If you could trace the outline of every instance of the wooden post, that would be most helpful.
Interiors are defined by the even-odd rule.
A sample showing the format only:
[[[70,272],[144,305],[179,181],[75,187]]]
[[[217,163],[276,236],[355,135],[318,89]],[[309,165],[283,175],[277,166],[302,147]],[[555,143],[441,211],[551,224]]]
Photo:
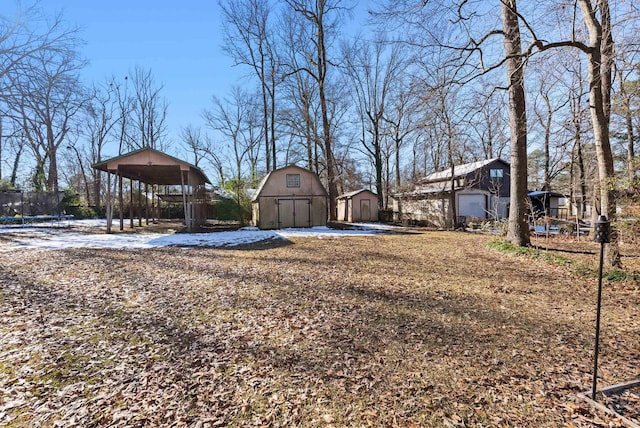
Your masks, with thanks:
[[[152,185],[152,196],[151,200],[152,204],[151,211],[152,220],[155,225],[156,221],[157,223],[156,218],[160,219],[159,218],[159,214],[157,210],[159,206],[159,200],[157,204],[156,203],[156,197],[157,199],[156,190],[156,185]]]
[[[181,178],[181,188],[183,200],[183,208],[185,220],[185,224],[188,229],[189,227],[188,214],[187,207],[187,203],[185,190],[184,175],[183,171],[182,170],[180,174]]]
[[[193,230],[194,223],[193,216],[193,201],[194,197],[193,193],[193,189],[190,182],[190,171],[187,171],[187,182],[188,200],[189,222],[187,231],[192,232]]]
[[[133,189],[134,191],[133,184],[133,180],[134,179],[130,178],[130,202],[129,200],[130,207],[129,211],[130,221],[130,228],[134,228],[134,212]]]
[[[146,224],[148,227],[149,223],[149,197],[148,199],[149,194],[149,190],[148,183],[145,183],[145,210]]]
[[[113,214],[113,210],[111,192],[111,173],[107,170],[107,197],[106,206],[107,232],[108,234],[111,233],[112,222]]]
[[[123,202],[124,204],[123,197],[123,178],[121,174],[118,174],[119,197],[119,209],[120,227],[120,231],[123,231],[124,227],[124,221]]]
[[[142,185],[141,181],[138,181],[138,209],[139,207],[138,216],[138,223],[139,227],[142,227],[142,199],[141,201],[142,195]]]

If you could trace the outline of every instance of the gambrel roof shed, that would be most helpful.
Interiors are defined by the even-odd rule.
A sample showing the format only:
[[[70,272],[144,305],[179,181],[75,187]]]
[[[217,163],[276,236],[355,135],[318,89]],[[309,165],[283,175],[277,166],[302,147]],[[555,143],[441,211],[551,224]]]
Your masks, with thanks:
[[[326,225],[327,219],[327,193],[318,176],[313,172],[295,165],[289,165],[270,172],[261,182],[252,200],[252,216],[253,224],[262,229],[271,229],[295,227],[308,227]]]

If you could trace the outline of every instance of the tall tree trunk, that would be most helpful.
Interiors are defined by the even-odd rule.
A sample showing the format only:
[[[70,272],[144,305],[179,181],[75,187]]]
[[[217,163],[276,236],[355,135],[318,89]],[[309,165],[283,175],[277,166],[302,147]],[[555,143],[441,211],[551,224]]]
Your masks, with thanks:
[[[390,186],[390,156],[386,155],[388,156],[385,156],[385,169],[384,198],[384,210],[388,210],[389,206]]]
[[[635,156],[634,149],[634,138],[635,140],[633,125],[633,119],[630,94],[626,91],[624,76],[621,70],[619,73],[620,81],[620,92],[622,96],[624,111],[626,128],[627,150],[627,175],[630,182],[634,179],[635,173],[633,165],[633,160]]]
[[[58,185],[57,155],[56,148],[51,148],[49,154],[49,168],[47,176],[46,185],[46,190],[56,192],[59,190]]]
[[[270,172],[272,169],[270,152],[271,152],[269,124],[269,106],[267,98],[267,91],[264,73],[260,73],[260,77],[262,81],[261,87],[262,95],[263,119],[263,124],[265,144],[265,149],[266,173]],[[261,67],[264,67],[264,58],[261,58]]]
[[[317,44],[318,62],[317,66],[318,72],[318,86],[322,120],[323,130],[324,149],[326,158],[327,176],[329,195],[329,220],[336,220],[337,215],[336,208],[337,187],[335,173],[335,162],[332,147],[332,140],[325,86],[327,70],[327,55],[325,43],[324,22],[324,6],[318,7],[317,24]]]
[[[621,262],[619,250],[617,230],[614,223],[616,214],[616,207],[615,192],[613,180],[614,176],[613,160],[609,137],[609,122],[611,102],[611,90],[613,45],[608,0],[596,0],[596,6],[600,10],[601,22],[597,20],[596,10],[592,6],[590,0],[579,0],[581,11],[589,32],[591,49],[587,52],[588,64],[588,78],[590,85],[589,102],[592,121],[598,168],[600,205],[595,207],[599,213],[606,215],[612,223],[611,232],[611,241],[606,250],[606,258],[608,266],[619,266]]]
[[[394,138],[395,146],[395,191],[398,192],[400,191],[401,183],[400,160],[400,151],[401,139],[397,135],[397,129],[396,132],[396,137]]]
[[[455,229],[457,224],[457,217],[456,194],[455,185],[456,181],[455,174],[455,167],[451,153],[449,149],[449,164],[451,177],[450,180],[450,185],[451,189],[450,196],[450,211],[451,215],[449,220],[450,222],[449,228]]]
[[[379,131],[379,120],[373,117],[368,113],[372,123],[373,133],[374,161],[375,171],[376,189],[379,209],[384,209],[385,207],[384,203],[383,178],[383,167],[381,145]]]
[[[271,77],[270,81],[271,85],[270,98],[270,122],[271,142],[272,162],[273,170],[277,170],[277,152],[276,148],[275,125],[275,107],[276,109],[275,100],[276,95],[275,92],[276,87],[275,76],[275,70],[271,66]]]
[[[634,142],[635,138],[634,133],[632,119],[632,114],[629,107],[626,111],[627,139],[627,171],[628,177],[630,181],[634,179],[635,175],[635,170],[633,165],[633,161],[635,156],[634,147]]]
[[[551,182],[550,159],[550,150],[551,130],[553,113],[549,97],[545,94],[543,96],[546,104],[547,110],[547,117],[545,126],[544,147],[544,181],[542,190],[547,191],[551,191]]]
[[[12,170],[10,178],[10,183],[12,188],[16,188],[16,184],[18,169],[20,164],[20,160],[24,146],[23,144],[20,144],[17,152],[12,166]]]
[[[507,68],[509,87],[509,110],[511,137],[510,180],[510,206],[507,237],[508,241],[521,246],[526,246],[530,244],[529,228],[527,220],[528,197],[527,190],[527,129],[523,65],[521,49],[521,42],[518,19],[516,8],[516,0],[506,0],[501,2],[501,8],[504,34],[504,46],[507,57]]]
[[[579,199],[578,216],[583,219],[586,211],[586,177],[585,173],[584,160],[582,152],[582,148],[581,139],[578,128],[576,131],[575,154],[575,161],[578,171],[578,185],[580,194]],[[580,125],[575,125],[578,127]]]
[[[582,84],[582,79],[578,79],[578,89],[571,99],[571,109],[573,117],[574,144],[572,162],[572,173],[574,165],[577,169],[578,177],[577,182],[573,181],[572,193],[577,186],[579,190],[579,199],[574,197],[572,200],[578,200],[577,215],[583,220],[586,212],[586,199],[587,195],[586,184],[586,178],[581,136],[582,134],[582,123],[581,112],[583,87]]]

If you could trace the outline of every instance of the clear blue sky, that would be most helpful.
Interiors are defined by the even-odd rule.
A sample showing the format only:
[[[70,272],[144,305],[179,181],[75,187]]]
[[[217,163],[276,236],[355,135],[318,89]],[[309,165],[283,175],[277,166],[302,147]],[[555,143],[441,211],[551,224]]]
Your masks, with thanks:
[[[209,106],[213,95],[224,96],[229,88],[246,70],[232,66],[232,62],[222,51],[221,21],[219,8],[215,0],[184,0],[180,1],[126,0],[95,1],[89,0],[65,0],[61,2],[42,1],[41,5],[47,13],[61,12],[68,23],[80,27],[85,44],[80,51],[90,64],[83,74],[86,82],[104,82],[106,78],[113,76],[124,81],[124,77],[136,66],[151,70],[157,85],[164,84],[162,94],[169,104],[167,122],[172,143],[177,144],[180,128],[190,123],[197,126],[202,124],[201,113],[204,108]]]
[[[179,1],[153,0],[113,0],[105,1],[83,0],[69,0],[59,1],[44,0],[39,3],[47,14],[61,13],[66,22],[80,27],[80,36],[86,42],[79,51],[90,62],[83,74],[86,83],[103,82],[112,76],[123,81],[125,76],[137,66],[145,70],[151,69],[156,85],[163,84],[162,94],[168,102],[167,126],[172,146],[180,143],[180,129],[186,125],[203,126],[204,122],[201,117],[203,109],[211,107],[211,96],[225,97],[233,84],[241,84],[240,79],[250,74],[250,70],[242,66],[234,66],[232,61],[222,50],[223,45],[221,12],[217,0],[183,0]],[[345,34],[360,31],[367,15],[365,11],[367,2],[362,2],[355,15],[361,19],[346,19]]]

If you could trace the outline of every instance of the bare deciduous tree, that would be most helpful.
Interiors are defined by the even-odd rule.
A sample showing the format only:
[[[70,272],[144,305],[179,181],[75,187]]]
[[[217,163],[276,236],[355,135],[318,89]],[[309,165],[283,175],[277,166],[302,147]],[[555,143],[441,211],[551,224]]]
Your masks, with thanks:
[[[116,126],[118,119],[116,116],[117,102],[112,84],[107,83],[99,85],[94,85],[92,92],[92,97],[87,105],[85,123],[86,125],[84,133],[88,141],[90,156],[89,160],[91,165],[98,163],[102,160],[102,154],[105,147],[108,142],[108,138]],[[102,184],[100,171],[91,168],[93,187],[93,203],[96,207],[101,205],[101,194]],[[88,198],[86,203],[92,203]],[[78,150],[74,145],[73,150]],[[79,154],[77,159],[81,160]]]
[[[42,50],[33,55],[19,67],[15,67],[7,75],[12,85],[12,90],[7,101],[11,109],[13,118],[20,123],[36,161],[33,183],[36,189],[45,188],[50,191],[58,191],[58,150],[66,141],[67,133],[71,130],[72,120],[86,105],[88,98],[79,81],[78,72],[84,65],[71,50],[61,52]]]
[[[271,4],[266,0],[225,0],[219,2],[225,18],[224,28],[225,40],[224,50],[234,59],[235,63],[249,66],[259,81],[261,98],[262,122],[265,151],[266,171],[276,169],[277,159],[275,123],[276,107],[276,89],[280,81],[277,51],[271,26]]]
[[[360,40],[349,46],[344,46],[343,59],[346,65],[346,71],[350,78],[354,91],[353,96],[357,111],[364,130],[362,142],[363,146],[372,159],[375,170],[375,184],[378,197],[378,208],[384,208],[384,196],[388,193],[383,184],[383,168],[388,159],[384,159],[383,146],[384,117],[393,85],[398,77],[402,64],[399,45],[393,45],[389,53],[386,49],[386,43],[380,38],[372,43]]]
[[[0,113],[5,130],[1,149],[5,154],[9,148],[14,152],[15,156],[12,169],[11,181],[15,187],[19,166],[27,138],[24,130],[17,130],[25,125],[23,118],[19,118],[21,109],[18,103],[24,88],[14,86],[30,79],[25,76],[29,72],[35,78],[43,78],[35,73],[43,58],[52,58],[61,63],[63,58],[75,57],[74,49],[78,42],[78,32],[76,28],[67,26],[60,14],[50,18],[43,15],[37,3],[28,7],[16,2],[15,16],[0,15],[0,104],[5,104]],[[57,169],[57,159],[53,159],[53,166],[50,165],[49,171],[50,179],[57,182],[57,172],[51,173]],[[36,169],[44,172],[44,165],[41,161]],[[55,67],[52,63],[48,68],[49,72]],[[48,149],[55,150],[55,146]]]
[[[501,0],[501,11],[503,23],[504,39],[508,80],[510,129],[511,129],[510,186],[511,191],[508,229],[506,237],[509,241],[521,246],[529,245],[530,241],[527,217],[527,204],[528,200],[527,183],[527,136],[526,107],[524,85],[524,76],[518,14],[515,0]]]
[[[313,78],[317,85],[322,127],[322,137],[325,160],[329,199],[329,218],[334,221],[337,215],[336,208],[337,186],[335,160],[333,146],[333,136],[330,109],[330,102],[327,95],[328,91],[329,77],[328,73],[329,67],[329,51],[330,36],[339,16],[345,9],[342,0],[285,0],[288,6],[310,26],[316,50],[313,55],[312,63],[315,68],[305,68],[303,71],[308,73]]]
[[[129,136],[131,147],[135,149],[148,147],[159,150],[165,150],[167,142],[165,140],[167,130],[166,125],[166,118],[168,105],[165,99],[160,95],[164,85],[157,85],[153,77],[151,70],[144,70],[139,67],[135,67],[132,76],[132,90],[133,88],[131,115],[130,119],[131,129]]]
[[[251,96],[237,87],[233,87],[230,98],[221,99],[213,97],[213,107],[204,111],[203,116],[210,128],[221,133],[225,137],[230,160],[233,165],[234,189],[238,206],[240,207],[243,194],[244,179],[248,175],[255,178],[255,162],[257,161],[256,148],[260,140],[260,132],[256,132],[258,122],[252,114],[255,110],[255,106],[251,101]],[[240,212],[240,221],[245,221]]]

